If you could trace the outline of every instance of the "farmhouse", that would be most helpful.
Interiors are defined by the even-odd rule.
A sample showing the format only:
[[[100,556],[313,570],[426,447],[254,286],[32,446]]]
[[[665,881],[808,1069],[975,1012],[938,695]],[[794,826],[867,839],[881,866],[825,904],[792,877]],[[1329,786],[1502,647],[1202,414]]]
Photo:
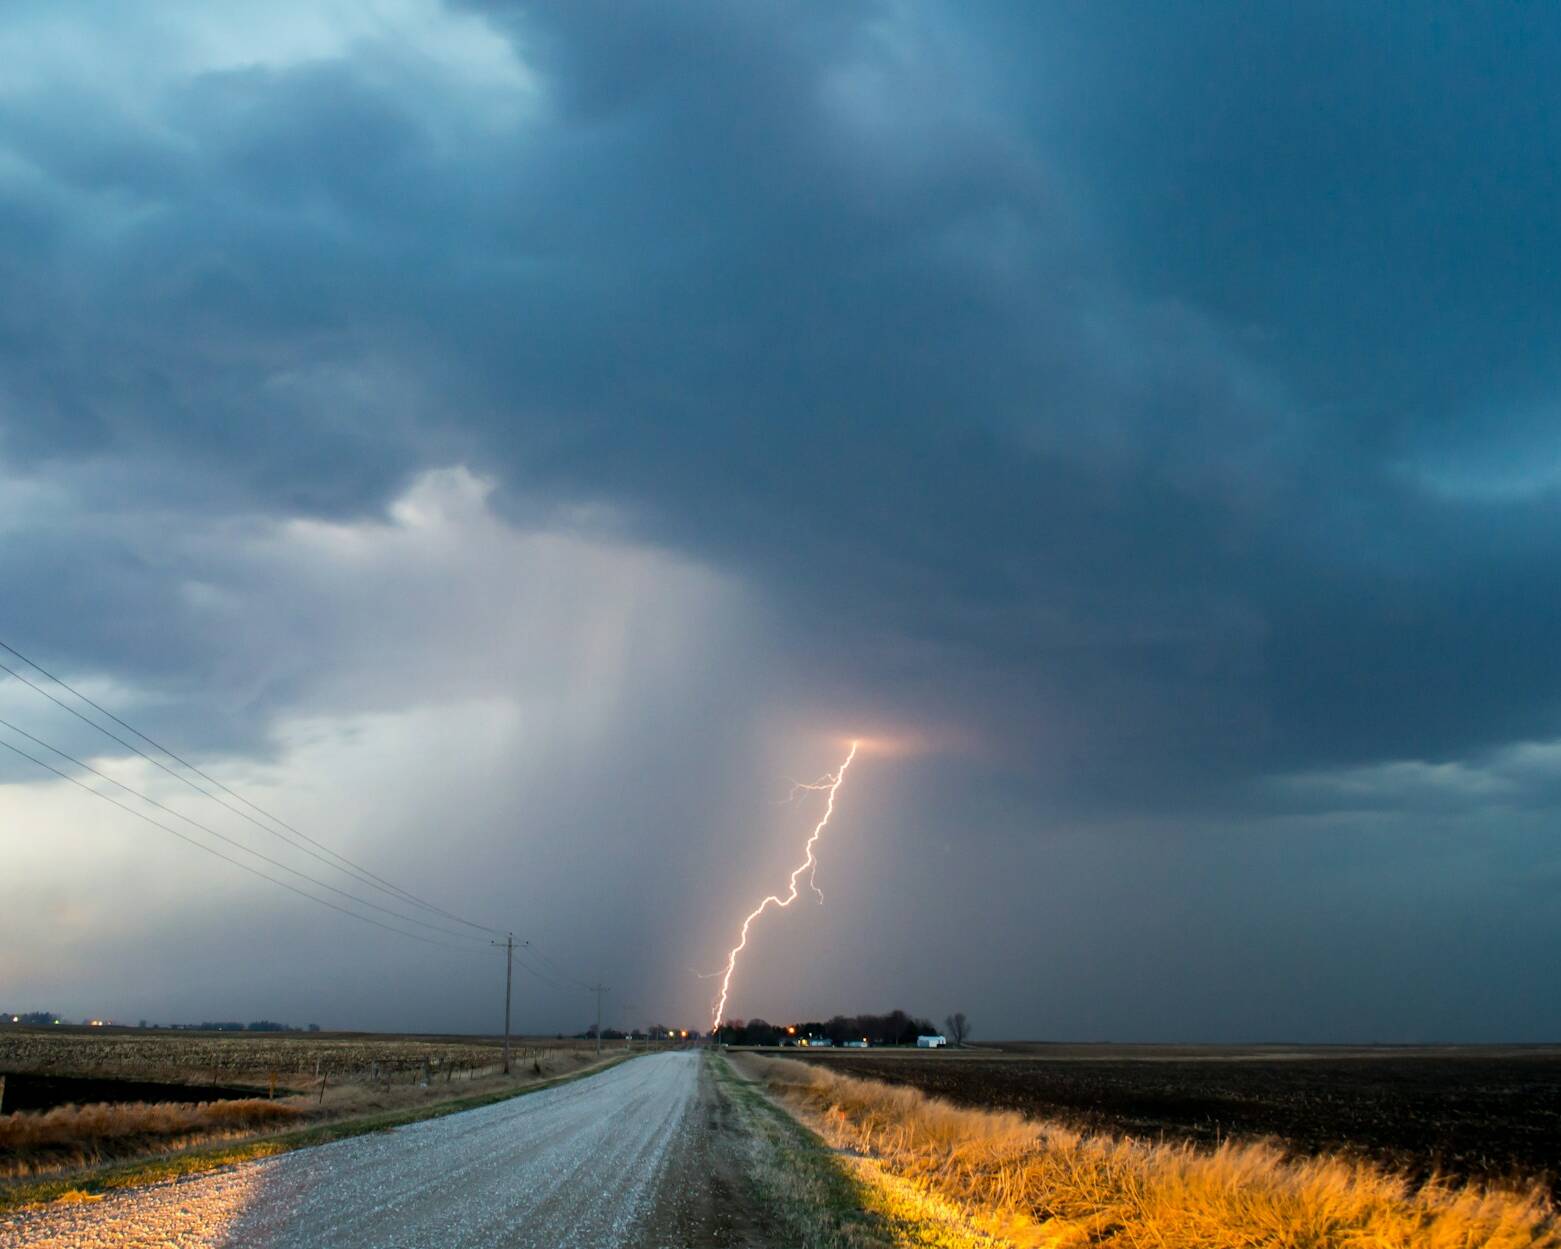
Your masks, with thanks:
[[[947,1043],[946,1038],[941,1035],[919,1035],[915,1041],[918,1048],[938,1048],[945,1047]]]

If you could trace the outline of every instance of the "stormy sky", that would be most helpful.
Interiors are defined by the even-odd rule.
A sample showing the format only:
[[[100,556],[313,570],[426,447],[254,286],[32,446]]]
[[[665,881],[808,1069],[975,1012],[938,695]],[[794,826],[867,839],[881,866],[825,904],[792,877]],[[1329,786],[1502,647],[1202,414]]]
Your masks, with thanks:
[[[867,740],[821,846],[816,901],[765,916],[739,966],[729,1013],[783,1020],[899,1006],[937,1018],[963,1008],[984,1038],[1373,1041],[1555,1039],[1561,918],[1561,187],[1561,13],[1547,6],[1151,4],[238,2],[20,3],[0,19],[0,639],[291,826],[448,912],[532,941],[515,1008],[522,1030],[581,1029],[605,980],[608,1023],[701,1023],[742,913],[785,880],[819,805],[789,787],[836,767],[851,737]],[[501,1023],[502,963],[479,933],[333,873],[0,673],[0,737],[207,845],[366,915],[408,926],[263,863],[212,833],[442,928],[433,946],[349,918],[227,864],[15,755],[0,751],[0,1007],[148,1019],[274,1018],[343,1027],[493,1031]],[[172,810],[161,811],[17,735],[19,728]]]

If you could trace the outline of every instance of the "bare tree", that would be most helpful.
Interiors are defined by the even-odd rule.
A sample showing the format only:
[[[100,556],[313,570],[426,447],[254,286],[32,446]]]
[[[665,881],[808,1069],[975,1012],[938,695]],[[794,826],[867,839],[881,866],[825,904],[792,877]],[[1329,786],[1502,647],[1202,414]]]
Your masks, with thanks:
[[[966,1040],[971,1034],[970,1024],[964,1012],[956,1012],[946,1017],[945,1024],[949,1038],[955,1046],[963,1046]]]

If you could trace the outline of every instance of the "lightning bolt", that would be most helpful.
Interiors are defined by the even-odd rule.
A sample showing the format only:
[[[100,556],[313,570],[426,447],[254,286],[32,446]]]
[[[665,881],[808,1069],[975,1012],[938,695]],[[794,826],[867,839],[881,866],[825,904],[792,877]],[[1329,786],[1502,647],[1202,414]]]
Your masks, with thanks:
[[[773,894],[765,897],[757,907],[747,915],[742,924],[739,943],[729,952],[721,984],[719,998],[714,1010],[712,1031],[719,1028],[723,1018],[731,980],[739,954],[746,947],[751,923],[773,904],[778,908],[788,907],[799,896],[798,881],[805,871],[809,874],[809,884],[822,902],[822,894],[812,880],[817,864],[813,848],[832,817],[836,796],[851,763],[855,757],[860,743],[853,740],[847,756],[837,771],[815,783],[794,786],[793,794],[799,789],[814,789],[827,791],[828,797],[825,811],[805,845],[805,859],[791,873],[785,898]]]

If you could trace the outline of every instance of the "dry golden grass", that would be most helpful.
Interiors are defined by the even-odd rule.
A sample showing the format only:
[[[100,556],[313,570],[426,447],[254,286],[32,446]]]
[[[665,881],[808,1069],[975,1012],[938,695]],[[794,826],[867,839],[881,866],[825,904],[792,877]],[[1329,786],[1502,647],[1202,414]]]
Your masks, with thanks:
[[[0,1150],[18,1150],[125,1136],[182,1134],[204,1129],[220,1131],[273,1126],[298,1118],[298,1108],[262,1099],[245,1099],[196,1104],[154,1103],[66,1105],[40,1113],[20,1113],[0,1117]]]
[[[1227,1143],[1215,1149],[1088,1135],[1016,1114],[963,1109],[911,1089],[840,1075],[832,1070],[785,1060],[769,1060],[759,1069],[767,1085],[833,1146],[865,1160],[864,1178],[880,1177],[881,1199],[904,1204],[907,1190],[954,1203],[980,1233],[1016,1245],[1059,1247],[1098,1245],[1122,1249],[1447,1249],[1561,1249],[1557,1211],[1542,1193],[1437,1184],[1417,1186],[1370,1164],[1334,1158],[1294,1160],[1266,1143]]]
[[[37,1113],[24,1112],[0,1116],[0,1175],[15,1177],[67,1165],[80,1165],[279,1129],[300,1120],[304,1112],[296,1107],[260,1098],[195,1104],[148,1103],[68,1105]]]

